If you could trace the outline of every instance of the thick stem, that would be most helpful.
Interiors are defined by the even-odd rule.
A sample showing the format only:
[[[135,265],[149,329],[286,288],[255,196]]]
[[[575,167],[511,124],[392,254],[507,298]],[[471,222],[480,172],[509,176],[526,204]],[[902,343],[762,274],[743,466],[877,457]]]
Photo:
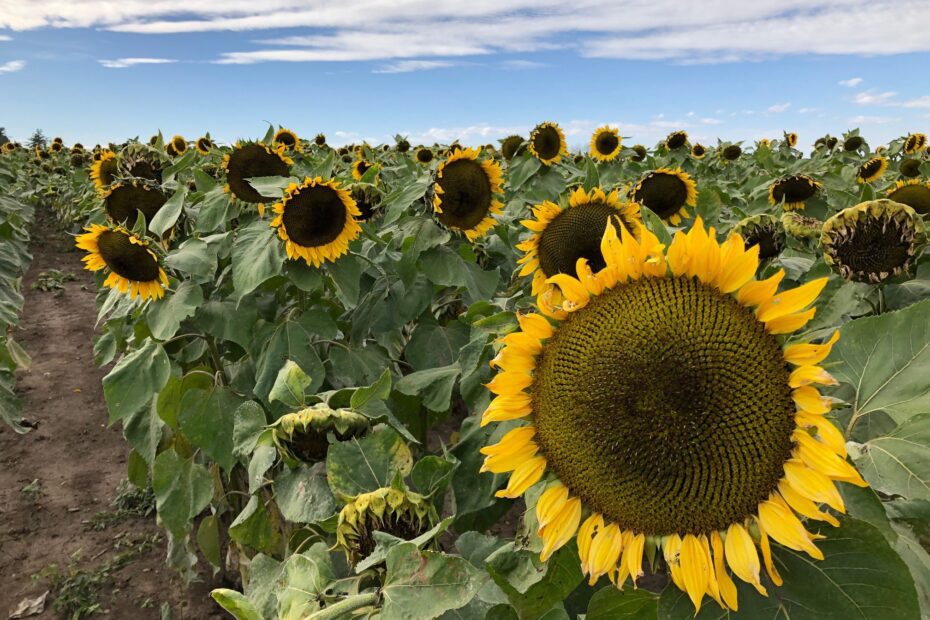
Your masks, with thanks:
[[[343,617],[351,612],[368,606],[375,605],[378,601],[378,593],[367,593],[352,596],[324,609],[305,617],[303,620],[336,620]]]

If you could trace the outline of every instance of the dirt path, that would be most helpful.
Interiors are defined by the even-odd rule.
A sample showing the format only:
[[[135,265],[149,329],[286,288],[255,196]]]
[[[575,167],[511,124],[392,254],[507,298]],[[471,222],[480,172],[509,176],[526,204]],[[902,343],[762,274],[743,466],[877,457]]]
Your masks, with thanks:
[[[72,250],[73,239],[57,230],[49,215],[39,211],[32,231],[34,260],[24,282],[25,306],[17,339],[33,358],[32,370],[19,374],[17,389],[24,403],[23,416],[39,427],[22,437],[0,424],[0,620],[7,620],[9,613],[24,597],[38,595],[50,588],[48,578],[31,578],[54,563],[63,577],[71,575],[69,596],[84,596],[79,585],[100,577],[86,589],[97,596],[110,618],[140,620],[163,617],[162,606],[169,605],[173,619],[228,618],[209,598],[210,585],[201,582],[186,590],[165,563],[165,540],[152,517],[131,517],[95,530],[89,523],[115,511],[112,502],[125,475],[129,449],[118,427],[108,428],[100,378],[106,373],[93,365],[92,338],[96,314],[94,306],[95,285],[90,273],[83,271],[79,253]],[[58,268],[77,277],[58,294],[30,288],[39,273]],[[49,594],[45,612],[29,618],[59,618]],[[102,568],[123,562],[119,558],[128,562],[103,574]]]

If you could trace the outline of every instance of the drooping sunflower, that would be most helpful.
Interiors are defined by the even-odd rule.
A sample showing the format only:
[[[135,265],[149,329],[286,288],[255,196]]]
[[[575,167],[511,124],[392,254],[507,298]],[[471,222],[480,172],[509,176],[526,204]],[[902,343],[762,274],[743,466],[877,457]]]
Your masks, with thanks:
[[[784,226],[780,220],[769,214],[759,214],[742,219],[733,229],[733,233],[739,235],[743,240],[747,250],[754,246],[758,246],[758,256],[761,262],[777,257],[785,247],[786,238]]]
[[[482,423],[524,419],[527,423],[508,432],[497,444],[483,448],[485,472],[512,473],[499,497],[517,498],[549,474],[535,507],[544,561],[576,535],[581,567],[592,585],[604,574],[618,587],[644,574],[645,549],[661,549],[675,585],[687,593],[698,610],[706,593],[726,609],[738,609],[737,592],[731,573],[767,595],[760,578],[762,563],[776,586],[783,582],[772,561],[770,539],[820,560],[824,557],[797,514],[839,525],[819,504],[845,510],[834,482],[866,483],[846,460],[844,437],[824,415],[831,407],[815,386],[837,383],[820,365],[838,338],[838,332],[823,344],[782,345],[779,337],[800,330],[814,315],[812,305],[827,282],[825,277],[777,294],[784,270],[761,282],[753,279],[759,264],[757,245],[748,249],[737,234],[720,245],[699,219],[687,234],[679,231],[666,252],[655,235],[643,227],[638,240],[624,229],[607,228],[601,245],[607,267],[595,275],[583,259],[577,266],[578,279],[561,273],[550,280],[561,288],[561,305],[539,304],[543,313],[518,316],[521,330],[503,337],[504,346],[491,363],[500,370],[487,386],[496,396],[482,416]]]
[[[648,208],[654,212],[661,218],[671,224],[676,226],[685,218],[689,216],[687,206],[695,207],[697,198],[696,185],[691,176],[679,169],[660,168],[643,176],[633,187],[629,195],[632,201]]]
[[[143,157],[134,158],[130,157],[125,163],[128,168],[128,175],[132,177],[154,181],[161,184],[162,178],[162,170],[161,163],[157,160],[153,158]]]
[[[927,138],[926,134],[921,133],[909,134],[904,143],[904,153],[910,155],[916,154],[926,148],[927,142]]]
[[[301,152],[301,147],[299,137],[294,131],[282,127],[274,134],[272,142],[274,147],[283,146],[285,151]]]
[[[706,154],[706,147],[698,143],[692,146],[691,152],[691,156],[695,159],[699,160],[704,158]]]
[[[635,154],[631,159],[636,162],[644,161],[648,153],[646,148],[642,145],[636,144],[632,148]]]
[[[64,147],[61,142],[53,142],[49,147],[51,151],[55,153],[61,153]]]
[[[319,267],[326,261],[334,262],[348,251],[350,242],[357,237],[361,229],[356,219],[360,213],[348,190],[341,187],[338,181],[307,177],[302,184],[291,183],[286,189],[282,200],[273,207],[275,215],[270,225],[277,229],[278,236],[285,242],[285,249],[289,259],[303,258],[309,266]]]
[[[253,142],[244,143],[238,142],[231,153],[225,155],[223,159],[223,168],[226,174],[225,192],[243,202],[257,205],[260,214],[264,215],[264,205],[275,198],[262,195],[249,184],[246,179],[267,176],[289,176],[289,165],[294,162],[284,155],[282,148],[273,149],[261,143]]]
[[[509,135],[501,141],[501,153],[504,159],[508,161],[521,152],[524,147],[524,140],[522,136],[518,135]]]
[[[773,182],[769,190],[769,202],[773,206],[783,203],[783,209],[787,211],[804,209],[806,201],[811,198],[821,189],[822,185],[807,175],[798,174],[780,178]]]
[[[322,133],[318,133],[314,139],[314,143],[319,147],[322,147],[326,145],[326,136]]]
[[[371,492],[362,494],[354,498],[340,511],[337,521],[336,534],[336,548],[341,549],[345,552],[348,561],[353,565],[373,552],[377,542],[373,534],[377,530],[405,540],[411,540],[426,532],[438,522],[438,514],[429,498],[409,490],[390,487],[385,487]]]
[[[56,137],[52,139],[52,144],[58,144],[63,145],[63,138],[60,137]]]
[[[169,141],[168,143],[164,145],[164,149],[166,154],[170,157],[174,157],[178,156],[178,152],[175,148],[173,142]]]
[[[16,150],[15,144],[12,142],[5,142],[3,145],[3,152],[8,153],[10,153]]]
[[[552,165],[568,154],[567,146],[564,134],[558,124],[553,122],[545,122],[536,126],[531,133],[528,147],[531,154],[546,165]]]
[[[366,222],[372,219],[377,211],[381,201],[381,193],[375,186],[367,184],[357,184],[352,187],[351,192],[352,197],[355,201],[360,214],[357,219],[360,221]]]
[[[922,216],[930,215],[930,182],[926,182],[916,179],[912,179],[907,181],[899,181],[887,191],[887,196],[889,200],[909,206],[916,212]]]
[[[725,147],[721,152],[721,157],[726,161],[734,161],[738,159],[742,155],[742,151],[741,147],[737,144],[730,144]]]
[[[104,150],[99,153],[99,159],[95,153],[94,161],[90,169],[90,175],[99,195],[105,194],[110,185],[116,180],[118,169],[118,161],[115,153],[109,150]]]
[[[463,232],[470,241],[486,234],[496,223],[494,216],[502,212],[503,206],[499,199],[503,181],[500,165],[491,159],[479,160],[480,152],[467,147],[450,156],[438,166],[433,191],[432,206],[438,220],[446,227]]]
[[[908,178],[914,178],[920,176],[920,167],[921,163],[920,160],[913,158],[904,158],[899,165],[899,172],[901,176]]]
[[[888,199],[879,199],[861,203],[843,210],[826,220],[823,226],[820,241],[825,262],[844,279],[860,282],[878,283],[907,271],[927,243],[923,219],[911,207]]]
[[[688,144],[688,134],[684,131],[676,131],[669,134],[666,138],[664,143],[667,149],[672,150],[684,147]]]
[[[594,159],[601,162],[611,161],[617,158],[621,150],[621,138],[617,129],[605,125],[595,130],[590,140],[589,151],[590,156]]]
[[[823,226],[823,222],[816,218],[804,216],[796,211],[786,211],[782,215],[780,219],[786,233],[797,239],[804,241],[808,241],[814,239],[819,239]]]
[[[186,152],[188,145],[186,139],[182,136],[176,135],[171,138],[170,143],[174,150],[176,155],[182,155]]]
[[[147,241],[136,236],[121,226],[106,226],[93,224],[85,228],[87,232],[76,237],[76,246],[89,254],[82,259],[86,269],[94,272],[105,269],[110,273],[103,283],[106,288],[115,289],[124,294],[129,293],[130,297],[142,299],[161,299],[164,295],[164,287],[168,285],[167,275],[160,266],[158,258],[150,248]]]
[[[859,184],[870,183],[880,178],[888,168],[889,163],[887,158],[881,156],[877,156],[869,159],[858,168],[856,179]]]
[[[147,225],[165,203],[167,199],[166,195],[159,189],[138,181],[118,183],[110,187],[105,196],[104,201],[105,210],[112,221],[118,224],[125,224],[132,226],[137,217],[137,212],[142,212]]]
[[[196,150],[202,155],[209,155],[214,146],[212,139],[207,136],[203,136],[198,138],[195,144]]]
[[[827,149],[831,151],[835,148],[838,142],[838,138],[832,136],[827,139],[825,144],[826,144]]]
[[[534,219],[523,220],[521,224],[534,233],[530,237],[515,246],[525,253],[517,262],[522,265],[520,277],[532,274],[532,295],[539,295],[547,288],[546,280],[562,272],[576,277],[576,265],[579,258],[584,258],[593,270],[598,271],[606,265],[601,253],[601,238],[609,222],[622,226],[636,235],[642,222],[639,205],[634,202],[620,202],[617,189],[607,193],[601,188],[594,188],[587,192],[579,186],[570,196],[568,208],[564,209],[554,202],[546,201],[533,207]]]
[[[411,147],[410,142],[406,139],[401,139],[396,142],[395,149],[400,153],[407,153]]]
[[[69,160],[71,165],[76,168],[83,167],[85,160],[84,155],[79,152],[77,153],[71,153]]]
[[[784,134],[785,143],[790,147],[793,148],[797,145],[798,139],[798,134],[794,132],[788,132]]]
[[[426,164],[430,163],[433,159],[433,153],[430,149],[425,147],[421,147],[416,150],[415,154],[415,158],[418,162],[422,164]]]
[[[281,456],[289,466],[296,467],[300,462],[310,463],[325,460],[330,445],[328,435],[332,433],[336,441],[346,441],[367,434],[371,426],[369,418],[349,409],[333,409],[321,403],[283,416],[270,426],[273,431],[272,440]]]
[[[865,140],[861,136],[855,135],[849,137],[845,139],[843,147],[845,151],[849,152],[853,152],[857,151],[865,145]]]
[[[352,165],[352,176],[356,181],[361,180],[368,171],[372,166],[371,163],[363,159],[359,159],[354,161]]]

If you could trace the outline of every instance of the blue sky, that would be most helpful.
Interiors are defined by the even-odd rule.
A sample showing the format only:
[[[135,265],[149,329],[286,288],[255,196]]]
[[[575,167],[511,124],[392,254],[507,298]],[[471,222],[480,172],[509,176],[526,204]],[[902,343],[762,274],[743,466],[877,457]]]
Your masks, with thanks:
[[[594,128],[608,122],[634,141],[652,144],[673,129],[686,129],[695,141],[744,140],[781,136],[782,130],[798,131],[803,145],[828,132],[836,135],[856,126],[875,144],[912,131],[930,131],[930,84],[925,79],[930,47],[924,24],[930,23],[928,0],[711,0],[689,3],[678,0],[445,0],[343,0],[339,2],[296,0],[70,0],[0,0],[0,123],[14,139],[25,139],[36,126],[69,142],[95,143],[161,131],[194,138],[207,131],[221,141],[263,135],[268,123],[287,125],[308,138],[322,130],[334,144],[363,139],[378,143],[400,132],[415,142],[488,142],[549,119],[561,123],[573,145],[583,145]]]

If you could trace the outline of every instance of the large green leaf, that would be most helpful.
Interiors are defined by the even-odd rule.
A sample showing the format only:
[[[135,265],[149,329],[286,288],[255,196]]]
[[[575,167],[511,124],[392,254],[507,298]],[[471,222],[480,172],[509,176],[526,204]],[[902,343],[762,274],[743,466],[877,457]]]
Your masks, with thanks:
[[[612,620],[618,618],[625,618],[631,620],[654,620],[657,616],[658,595],[643,589],[635,590],[629,587],[624,590],[620,590],[611,584],[597,591],[591,599],[588,606],[585,620]]]
[[[315,334],[310,323],[306,322],[303,317],[297,320],[287,319],[277,326],[271,336],[265,343],[260,357],[256,362],[256,370],[254,392],[260,399],[267,399],[279,372],[288,360],[298,364],[311,381],[306,389],[310,392],[317,390],[322,384],[325,372],[322,362],[311,343]]]
[[[229,527],[229,536],[238,543],[259,551],[270,554],[280,554],[283,545],[280,520],[277,516],[276,509],[272,503],[269,509],[266,505],[262,492],[252,495],[246,506]]]
[[[336,503],[327,483],[325,466],[322,462],[311,465],[302,464],[295,469],[283,468],[273,477],[277,504],[284,518],[292,523],[315,523],[333,516],[337,511]]]
[[[213,494],[212,477],[205,467],[192,461],[181,457],[173,450],[166,450],[157,456],[154,462],[152,483],[156,499],[156,505],[159,516],[166,527],[178,536],[183,536],[189,528],[190,522],[196,516],[208,505]]]
[[[236,462],[233,452],[233,436],[235,420],[235,412],[242,402],[241,398],[226,388],[216,387],[209,390],[194,389],[184,392],[181,405],[180,427],[185,436],[193,445],[202,449],[206,455],[215,461],[226,471],[230,471]]]
[[[225,610],[234,616],[238,620],[264,620],[264,618],[249,600],[246,596],[234,590],[223,588],[219,588],[211,591],[212,598]]]
[[[913,417],[886,435],[872,439],[857,447],[858,454],[854,459],[860,472],[874,489],[887,495],[898,495],[908,499],[930,500],[930,413],[924,413]]]
[[[396,383],[395,387],[399,392],[412,396],[418,396],[422,398],[424,407],[433,411],[445,411],[449,408],[452,391],[456,380],[462,372],[457,363],[451,365],[414,372],[403,377]]]
[[[232,261],[233,281],[237,296],[241,298],[251,292],[266,280],[281,273],[283,269],[284,253],[282,244],[266,221],[258,220],[238,231],[232,248]]]
[[[521,576],[519,581],[515,581],[515,574],[505,575],[489,564],[489,572],[494,580],[507,596],[517,615],[520,620],[535,620],[543,616],[568,596],[583,579],[576,546],[572,542],[555,553],[547,562],[545,575],[540,580],[534,580],[528,575]],[[525,585],[529,580],[534,582],[522,592],[518,586]],[[500,554],[501,550],[494,554]]]
[[[329,449],[326,462],[327,478],[334,494],[350,497],[389,486],[397,474],[405,476],[410,473],[412,465],[412,456],[409,448],[400,435],[391,428],[381,427],[361,439],[353,438],[347,441],[332,444]]]
[[[109,413],[109,419],[111,423],[129,416],[148,404],[167,382],[170,374],[169,359],[161,345],[150,339],[145,341],[143,346],[122,358],[110,372],[103,379],[103,387]]]
[[[189,317],[193,316],[197,309],[203,301],[203,294],[200,286],[193,282],[187,281],[179,285],[177,289],[166,297],[150,305],[147,312],[147,322],[154,338],[161,340],[166,340],[173,337],[177,332],[182,322]]]
[[[180,184],[178,189],[162,206],[148,224],[148,229],[160,237],[167,231],[174,226],[181,212],[188,189],[186,184]]]

